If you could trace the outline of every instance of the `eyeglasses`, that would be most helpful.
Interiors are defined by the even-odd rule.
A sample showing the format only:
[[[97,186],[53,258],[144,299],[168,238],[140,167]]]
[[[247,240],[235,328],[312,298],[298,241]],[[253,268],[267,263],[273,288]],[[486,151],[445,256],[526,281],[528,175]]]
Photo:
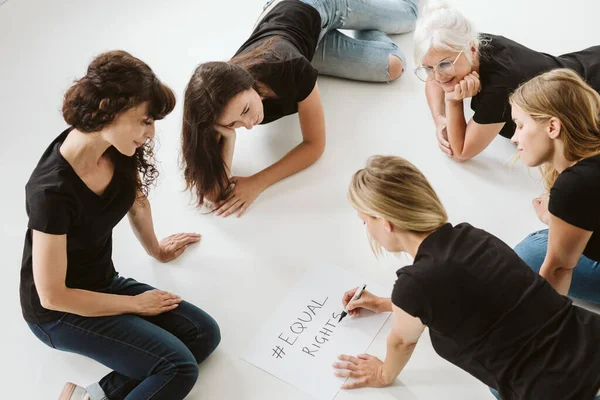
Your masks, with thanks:
[[[433,76],[435,71],[440,75],[450,75],[454,74],[455,64],[460,56],[463,52],[462,50],[457,56],[454,61],[442,61],[433,67],[429,66],[424,66],[422,65],[415,69],[414,72],[417,77],[424,82],[426,82],[428,78]]]

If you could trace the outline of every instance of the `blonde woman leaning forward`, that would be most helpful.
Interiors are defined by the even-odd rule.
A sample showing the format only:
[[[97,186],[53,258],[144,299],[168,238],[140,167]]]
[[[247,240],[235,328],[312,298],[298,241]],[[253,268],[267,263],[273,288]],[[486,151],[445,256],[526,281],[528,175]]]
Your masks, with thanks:
[[[378,312],[393,311],[393,326],[387,340],[387,352],[384,363],[372,355],[342,356],[334,365],[337,375],[356,378],[345,383],[345,389],[366,386],[380,387],[390,385],[408,362],[422,332],[428,327],[434,349],[441,356],[489,386],[505,400],[517,399],[576,400],[599,398],[600,378],[600,359],[596,353],[596,339],[600,333],[600,316],[573,305],[570,299],[559,295],[545,280],[531,270],[512,249],[493,235],[465,223],[454,226],[447,222],[447,214],[435,192],[419,170],[402,158],[378,156],[371,159],[366,166],[354,175],[349,191],[349,199],[363,221],[376,249],[381,247],[390,252],[406,252],[414,258],[414,263],[399,270],[391,298],[382,298],[365,291],[360,299],[349,304],[352,315],[357,315],[362,308]],[[354,290],[349,290],[342,299],[345,306]]]
[[[575,72],[564,69],[557,69],[534,78],[517,89],[510,99],[516,130],[512,140],[517,144],[520,157],[527,166],[541,166],[546,187],[550,193],[534,200],[534,206],[539,217],[549,228],[531,234],[514,249],[528,265],[547,279],[559,293],[588,301],[600,303],[600,175],[600,95],[583,81]]]

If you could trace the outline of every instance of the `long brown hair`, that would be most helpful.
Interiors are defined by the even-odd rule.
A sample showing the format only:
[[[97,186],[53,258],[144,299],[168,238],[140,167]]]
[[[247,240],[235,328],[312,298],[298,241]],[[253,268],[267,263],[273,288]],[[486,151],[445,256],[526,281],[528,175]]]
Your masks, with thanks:
[[[223,198],[229,186],[229,174],[222,153],[223,142],[219,138],[215,125],[222,112],[230,100],[240,93],[252,88],[264,97],[275,95],[270,88],[260,82],[261,72],[260,65],[276,60],[278,55],[274,48],[277,39],[272,38],[266,40],[251,50],[244,52],[227,62],[209,62],[201,64],[197,67],[185,90],[182,130],[182,156],[181,165],[186,183],[186,188],[194,193],[199,207],[203,204],[205,196],[209,195],[218,201]]]
[[[556,69],[537,76],[519,86],[509,99],[511,105],[517,106],[539,123],[545,123],[553,117],[558,118],[562,124],[559,136],[564,146],[564,157],[570,161],[576,161],[600,154],[600,95],[591,87],[575,72],[569,69]],[[546,190],[550,190],[560,173],[549,163],[540,166]]]
[[[171,89],[162,83],[147,64],[124,51],[111,51],[98,55],[88,67],[86,75],[74,83],[67,91],[64,97],[62,112],[65,121],[79,131],[85,133],[96,132],[111,124],[119,114],[148,101],[148,116],[155,120],[161,120],[172,111],[176,104],[175,96]],[[131,157],[124,156],[115,150],[110,153],[111,157],[122,165],[130,172],[125,175],[143,197],[148,195],[149,187],[154,184],[158,176],[158,172],[154,165],[153,142],[148,142],[136,149],[135,154]]]

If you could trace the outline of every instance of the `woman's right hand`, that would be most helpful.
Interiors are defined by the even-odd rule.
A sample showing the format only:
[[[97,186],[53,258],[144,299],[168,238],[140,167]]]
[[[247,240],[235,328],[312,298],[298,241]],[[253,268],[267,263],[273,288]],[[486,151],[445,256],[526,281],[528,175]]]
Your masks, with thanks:
[[[136,314],[144,316],[155,316],[172,310],[178,307],[182,300],[179,296],[173,294],[162,290],[153,289],[145,292],[138,295],[134,296]]]
[[[436,136],[438,141],[438,145],[441,151],[448,155],[450,157],[454,156],[448,140],[447,131],[447,126],[446,117],[441,115],[436,118],[435,122],[436,126]]]
[[[217,124],[215,124],[215,128],[219,135],[224,138],[227,139],[232,140],[230,139],[235,139],[236,135],[236,133],[235,129],[227,127]]]
[[[365,309],[377,313],[391,311],[391,306],[389,306],[390,300],[376,296],[366,290],[363,291],[359,299],[354,301],[350,301],[358,288],[354,288],[345,292],[342,301],[344,308],[348,307],[349,311],[348,314],[352,316],[358,316],[360,313],[360,309]],[[385,307],[387,303],[389,307]]]
[[[448,101],[463,102],[463,100],[467,98],[471,98],[477,95],[481,89],[481,83],[478,72],[473,71],[466,75],[459,83],[455,85],[453,91],[445,92],[445,101],[448,102]]]

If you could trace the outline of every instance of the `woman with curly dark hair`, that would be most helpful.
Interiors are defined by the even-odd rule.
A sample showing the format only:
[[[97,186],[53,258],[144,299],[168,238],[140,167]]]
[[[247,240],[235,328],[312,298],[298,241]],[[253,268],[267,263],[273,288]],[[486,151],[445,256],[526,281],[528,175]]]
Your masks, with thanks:
[[[208,314],[177,296],[121,276],[115,271],[112,260],[112,229],[127,213],[133,231],[149,255],[164,263],[175,259],[191,244],[199,241],[199,235],[190,233],[175,234],[159,241],[155,234],[147,195],[158,174],[153,164],[152,142],[154,137],[154,122],[163,118],[173,110],[175,103],[174,93],[159,80],[145,63],[123,51],[114,51],[99,55],[89,66],[86,74],[66,92],[62,110],[64,119],[71,126],[53,141],[44,153],[26,185],[26,207],[29,220],[24,249],[21,273],[20,294],[23,315],[33,333],[43,342],[53,348],[87,356],[114,370],[99,382],[85,388],[67,382],[63,390],[60,400],[143,399],[183,399],[195,384],[198,374],[198,364],[211,354],[220,342],[219,326]]]

